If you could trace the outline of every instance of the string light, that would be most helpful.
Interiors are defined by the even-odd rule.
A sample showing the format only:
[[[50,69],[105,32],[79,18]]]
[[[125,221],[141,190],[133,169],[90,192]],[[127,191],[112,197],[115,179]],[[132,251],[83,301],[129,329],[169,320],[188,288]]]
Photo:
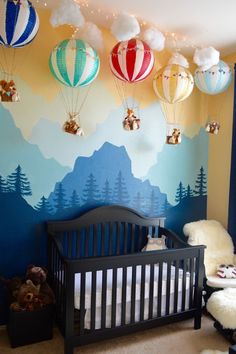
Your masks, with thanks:
[[[82,11],[88,12],[91,16],[96,17],[96,13],[102,16],[105,21],[109,23],[109,24],[117,18],[118,14],[118,13],[114,12],[114,10],[111,12],[104,10],[100,7],[96,9],[90,4],[88,0],[74,0],[74,2],[78,4],[82,9]],[[185,35],[181,35],[174,32],[164,31],[158,28],[165,36],[167,40],[169,39],[175,42],[174,46],[176,50],[180,50],[179,46],[177,46],[177,41],[183,47],[187,48],[191,48],[195,49],[201,46],[197,46]],[[142,28],[147,26],[157,28],[157,26],[144,20],[138,16],[132,14],[132,16],[136,17],[140,24]],[[47,1],[43,0],[35,0],[37,4],[43,4],[44,7],[47,7],[48,5]],[[73,36],[77,33],[78,29],[76,29],[72,26],[74,31]]]

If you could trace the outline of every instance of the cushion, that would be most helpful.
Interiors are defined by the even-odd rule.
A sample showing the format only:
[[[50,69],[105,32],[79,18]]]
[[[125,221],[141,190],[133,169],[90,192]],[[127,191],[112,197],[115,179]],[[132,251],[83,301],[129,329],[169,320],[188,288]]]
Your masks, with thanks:
[[[193,222],[185,224],[183,230],[184,234],[188,237],[188,244],[193,245],[198,245],[202,244],[206,246],[204,258],[204,262],[206,271],[206,275],[215,275],[219,264],[234,264],[234,248],[232,240],[229,234],[219,222],[214,220],[201,220],[199,221]]]
[[[160,237],[156,238],[158,237],[153,238],[151,235],[147,235],[148,240],[147,243],[142,250],[143,251],[150,251],[166,249],[167,248],[165,244],[166,235],[162,235],[161,239]]]
[[[232,264],[227,265],[223,264],[222,264],[217,267],[217,273],[216,273],[218,277],[222,278],[226,278],[228,279],[232,278],[236,278],[236,266]]]

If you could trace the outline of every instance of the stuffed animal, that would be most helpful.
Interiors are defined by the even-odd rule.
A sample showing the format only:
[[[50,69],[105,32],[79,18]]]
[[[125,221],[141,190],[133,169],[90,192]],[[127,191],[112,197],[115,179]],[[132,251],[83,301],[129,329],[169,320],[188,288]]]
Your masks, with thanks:
[[[20,101],[14,81],[12,80],[8,82],[5,80],[0,80],[0,101],[5,102],[16,102]]]
[[[141,122],[139,118],[136,118],[136,117],[133,110],[128,108],[127,111],[127,115],[124,120],[123,123],[123,127],[124,129],[129,131],[132,130],[138,130],[140,128],[140,124]]]
[[[232,264],[227,265],[223,264],[221,264],[221,265],[217,267],[217,276],[221,278],[225,278],[229,279],[232,278],[236,278],[236,266]]]
[[[9,304],[17,300],[18,293],[20,288],[23,283],[23,279],[19,277],[14,277],[10,279],[6,279],[2,277],[0,277],[0,283],[1,283],[7,288],[8,292],[8,298]]]
[[[205,128],[206,132],[217,135],[219,131],[220,127],[220,124],[218,122],[214,121],[207,123],[206,127]]]
[[[167,136],[166,143],[168,144],[177,145],[175,144],[180,144],[181,142],[181,134],[180,129],[176,128],[173,128],[172,134]]]
[[[147,235],[148,241],[144,248],[143,247],[142,251],[150,251],[166,249],[167,248],[165,243],[166,237],[165,235],[162,235],[161,239],[159,236],[158,238],[156,237],[154,238],[150,236],[152,235]]]
[[[27,280],[26,283],[23,283],[18,291],[17,300],[10,305],[10,309],[14,311],[22,311],[26,310],[31,311],[35,309],[43,306],[43,304],[39,298],[40,286],[40,285],[35,286],[31,280]]]
[[[77,115],[76,113],[74,114],[69,114],[69,119],[64,123],[63,130],[68,133],[75,135],[82,136],[84,135],[84,133],[82,129],[76,121],[76,117]]]
[[[55,297],[53,292],[46,280],[47,276],[47,269],[43,267],[38,267],[33,265],[29,265],[26,272],[26,279],[32,281],[35,286],[40,285],[40,291],[38,296],[41,301],[42,301],[44,305],[54,304],[55,302]]]

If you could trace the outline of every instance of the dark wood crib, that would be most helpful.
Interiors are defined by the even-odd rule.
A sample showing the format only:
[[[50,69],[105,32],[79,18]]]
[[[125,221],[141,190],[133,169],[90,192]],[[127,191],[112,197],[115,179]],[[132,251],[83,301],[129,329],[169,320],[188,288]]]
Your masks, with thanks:
[[[204,270],[203,260],[204,256],[204,246],[190,246],[183,241],[174,233],[164,227],[165,218],[149,218],[141,216],[134,210],[120,206],[113,205],[93,209],[76,219],[67,221],[51,221],[47,223],[49,239],[49,261],[48,265],[49,273],[49,280],[56,296],[56,319],[60,329],[65,338],[65,354],[72,354],[74,347],[160,325],[193,317],[195,329],[199,329],[201,325],[202,294]],[[166,236],[167,249],[152,251],[140,252],[147,241],[148,234],[154,237]]]

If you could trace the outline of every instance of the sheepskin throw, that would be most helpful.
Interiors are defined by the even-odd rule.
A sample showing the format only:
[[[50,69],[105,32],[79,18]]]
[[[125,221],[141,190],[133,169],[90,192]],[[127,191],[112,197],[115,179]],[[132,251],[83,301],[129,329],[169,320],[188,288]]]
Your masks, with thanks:
[[[226,289],[214,292],[210,297],[208,300],[207,305],[207,309],[212,316],[225,328],[228,329],[235,329],[236,327],[236,289],[234,288],[226,288]]]
[[[206,275],[216,275],[217,267],[221,264],[234,264],[234,248],[232,240],[228,233],[218,221],[212,220],[200,220],[200,221],[188,223],[184,226],[183,230],[184,234],[188,237],[188,243],[191,245],[198,245],[202,244],[206,246],[204,258],[204,262],[206,271]]]

